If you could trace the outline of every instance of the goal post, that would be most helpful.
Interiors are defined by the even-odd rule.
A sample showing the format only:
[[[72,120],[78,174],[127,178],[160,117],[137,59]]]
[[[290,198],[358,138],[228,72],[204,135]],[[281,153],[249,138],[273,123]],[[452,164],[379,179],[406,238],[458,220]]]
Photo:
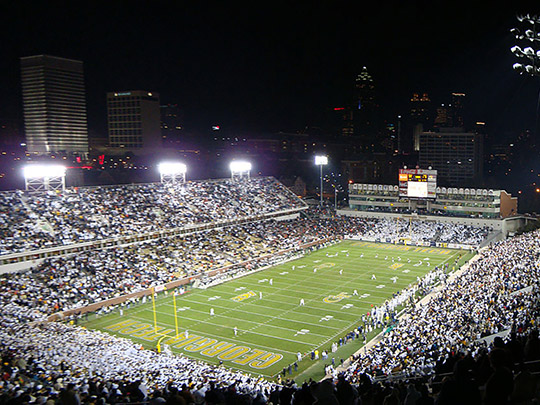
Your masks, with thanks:
[[[156,288],[152,287],[151,291],[152,297],[152,308],[154,324],[154,334],[159,335],[163,333],[158,332],[157,323],[157,314],[155,298],[156,293],[165,289],[163,286]],[[172,297],[173,295],[173,308],[174,314],[173,314],[175,325],[175,334],[174,338],[178,337],[179,333],[178,326],[178,315],[176,301],[176,292],[173,292]],[[158,340],[157,345],[157,349],[158,353],[161,353],[161,343],[163,339],[171,336],[164,334]]]

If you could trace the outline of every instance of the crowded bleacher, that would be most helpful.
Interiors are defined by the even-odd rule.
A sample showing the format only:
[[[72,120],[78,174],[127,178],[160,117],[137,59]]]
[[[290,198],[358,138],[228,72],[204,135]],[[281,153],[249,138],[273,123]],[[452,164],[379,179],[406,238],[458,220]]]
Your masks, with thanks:
[[[464,245],[478,246],[487,236],[487,230],[484,228],[473,227],[461,224],[447,223],[439,223],[432,221],[412,221],[389,219],[380,219],[377,226],[373,228],[363,236],[374,238],[383,241],[393,241],[401,239],[407,239],[414,244],[418,242],[449,243],[458,243]]]
[[[343,370],[329,369],[329,378],[321,382],[286,381],[281,384],[178,356],[147,351],[129,340],[59,322],[44,322],[48,315],[186,277],[199,275],[228,266],[238,272],[252,271],[286,255],[301,253],[305,244],[348,237],[387,240],[406,238],[413,243],[459,243],[477,246],[488,236],[485,228],[433,222],[321,216],[314,214],[287,220],[260,220],[125,246],[51,258],[26,271],[0,275],[0,350],[2,373],[0,380],[0,404],[90,403],[95,404],[138,402],[184,404],[399,403],[495,403],[492,398],[507,398],[507,403],[526,403],[537,395],[536,380],[530,373],[539,369],[535,362],[540,360],[540,342],[536,328],[539,320],[540,232],[531,233],[491,245],[467,270],[448,279],[435,272],[418,281],[420,287],[440,280],[441,290],[425,303],[412,299],[408,311],[381,340],[361,353]],[[168,190],[160,185],[129,186],[71,190],[63,194],[29,195],[19,192],[0,195],[1,254],[10,253],[164,228],[176,228],[195,223],[210,223],[229,218],[255,216],[299,208],[303,204],[273,179],[254,179],[240,183],[223,181],[189,183]],[[491,344],[484,337],[511,330],[506,340],[497,337]],[[516,388],[526,384],[517,377],[530,374],[527,395]],[[381,318],[370,317],[361,326],[382,326]],[[417,285],[403,299],[414,297]],[[392,302],[378,312],[383,315]]]
[[[10,253],[93,240],[116,237],[121,235],[143,233],[164,229],[178,228],[193,224],[210,223],[221,220],[242,218],[303,207],[303,203],[274,179],[265,177],[252,179],[248,182],[235,182],[227,180],[189,182],[175,185],[151,184],[68,189],[60,193],[55,191],[30,194],[19,191],[8,193],[0,193],[0,255]]]

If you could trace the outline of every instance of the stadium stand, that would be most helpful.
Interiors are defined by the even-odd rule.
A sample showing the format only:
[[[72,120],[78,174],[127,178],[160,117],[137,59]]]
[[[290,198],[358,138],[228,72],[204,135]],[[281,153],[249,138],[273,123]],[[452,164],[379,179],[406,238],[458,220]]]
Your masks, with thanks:
[[[290,380],[279,384],[186,358],[144,350],[132,341],[60,322],[43,322],[51,313],[84,305],[190,275],[203,275],[215,268],[230,266],[236,271],[251,271],[241,264],[247,259],[265,258],[259,265],[267,264],[267,257],[314,242],[345,237],[395,239],[405,237],[420,243],[454,243],[481,244],[489,230],[430,221],[392,222],[382,219],[352,218],[314,215],[286,220],[265,219],[224,227],[215,221],[240,215],[246,216],[300,209],[303,205],[287,192],[275,193],[282,186],[270,179],[253,180],[242,185],[224,182],[199,182],[190,200],[178,190],[173,193],[154,185],[118,187],[78,191],[62,196],[28,196],[18,192],[1,195],[3,252],[38,248],[48,244],[74,243],[87,237],[95,239],[123,233],[145,232],[156,227],[177,227],[197,221],[216,224],[211,229],[109,249],[51,258],[29,271],[0,275],[0,350],[2,374],[0,381],[0,404],[156,403],[183,404],[288,404],[313,403],[336,404],[371,403],[497,403],[528,403],[538,396],[537,376],[540,346],[537,330],[539,310],[540,235],[539,231],[496,243],[484,250],[468,270],[448,280],[436,273],[428,274],[410,293],[409,297],[424,287],[428,292],[436,279],[442,283],[437,295],[412,305],[396,326],[371,347],[359,353],[341,374],[329,367],[329,378],[319,382],[304,382],[301,386]],[[383,325],[390,303],[359,327]],[[506,341],[499,337],[488,343],[485,336],[511,330]],[[83,220],[89,212],[96,216],[87,223]],[[159,205],[161,213],[150,210]],[[104,217],[107,225],[99,227]]]
[[[30,194],[19,191],[0,194],[0,230],[1,234],[0,255],[55,246],[68,245],[81,242],[183,227],[196,224],[211,223],[228,219],[248,218],[287,210],[291,211],[306,208],[305,204],[274,179],[262,177],[240,182],[228,180],[203,181],[164,186],[160,183],[138,185],[67,189],[64,193],[51,192]]]

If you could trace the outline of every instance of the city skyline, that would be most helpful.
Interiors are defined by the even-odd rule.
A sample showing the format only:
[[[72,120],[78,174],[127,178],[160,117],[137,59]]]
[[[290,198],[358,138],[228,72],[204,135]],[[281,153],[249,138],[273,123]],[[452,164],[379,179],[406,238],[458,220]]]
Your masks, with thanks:
[[[47,54],[80,60],[85,64],[89,129],[92,135],[107,136],[106,92],[142,88],[160,93],[162,103],[176,103],[183,109],[187,131],[210,129],[213,124],[234,131],[294,131],[304,127],[321,125],[321,117],[332,108],[343,105],[364,65],[373,77],[378,97],[387,119],[407,112],[407,101],[414,92],[427,92],[436,103],[455,91],[467,93],[473,119],[487,122],[500,136],[508,131],[518,132],[534,125],[538,83],[532,78],[519,75],[511,69],[515,59],[509,50],[514,41],[509,29],[517,25],[515,5],[485,11],[479,4],[460,9],[457,4],[437,12],[433,8],[392,3],[384,7],[369,6],[363,9],[353,4],[306,6],[299,4],[287,9],[223,6],[205,8],[194,6],[136,5],[120,2],[105,8],[55,3],[52,7],[43,4],[31,13],[16,5],[9,6],[10,21],[1,29],[14,40],[5,46],[0,67],[1,87],[5,89],[0,102],[0,117],[10,117],[22,121],[20,86],[17,64],[20,57],[36,54]]]

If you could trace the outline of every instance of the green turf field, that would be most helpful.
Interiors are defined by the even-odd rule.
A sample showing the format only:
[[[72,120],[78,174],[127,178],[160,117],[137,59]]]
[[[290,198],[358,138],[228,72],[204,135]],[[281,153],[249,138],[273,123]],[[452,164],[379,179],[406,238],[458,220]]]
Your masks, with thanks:
[[[323,363],[310,361],[308,354],[313,350],[327,350],[338,362],[340,358],[346,358],[363,345],[359,340],[340,347],[337,353],[330,353],[330,346],[359,324],[359,320],[373,305],[377,306],[430,270],[447,262],[451,270],[458,257],[466,258],[465,251],[437,248],[428,248],[354,241],[344,241],[333,246],[316,251],[304,257],[206,289],[194,289],[181,296],[160,294],[155,303],[156,310],[157,334],[154,328],[154,314],[151,300],[125,310],[122,317],[118,311],[88,321],[85,326],[132,339],[149,348],[155,348],[158,340],[168,345],[173,352],[212,363],[223,361],[224,365],[256,375],[272,377],[296,360],[297,352],[305,356],[298,364],[299,368],[296,374],[300,378],[319,375]],[[175,322],[174,311],[175,303],[177,317]],[[299,305],[302,298],[306,305]],[[359,295],[352,295],[355,289]]]

